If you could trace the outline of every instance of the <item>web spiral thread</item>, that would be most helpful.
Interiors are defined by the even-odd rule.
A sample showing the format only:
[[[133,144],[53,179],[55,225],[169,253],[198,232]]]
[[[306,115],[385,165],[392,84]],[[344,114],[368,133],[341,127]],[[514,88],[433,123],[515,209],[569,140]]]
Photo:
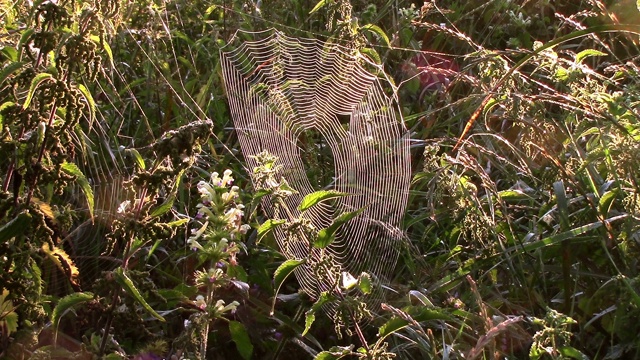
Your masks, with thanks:
[[[329,290],[343,271],[356,277],[365,271],[382,284],[388,281],[396,263],[403,234],[399,227],[406,206],[410,177],[409,137],[395,97],[387,95],[392,86],[381,69],[353,51],[336,44],[315,39],[291,38],[276,30],[262,33],[239,33],[229,45],[221,51],[221,62],[230,109],[243,154],[250,170],[258,166],[255,156],[265,151],[275,156],[280,167],[277,173],[297,192],[285,199],[292,220],[300,216],[298,206],[305,196],[320,189],[330,189],[350,194],[332,202],[322,203],[307,210],[303,215],[315,229],[325,228],[340,214],[364,208],[363,212],[340,228],[334,242],[323,251],[309,245],[309,239],[303,236],[293,239],[281,230],[276,230],[276,239],[281,250],[288,258],[309,259],[307,263],[296,270],[296,276],[304,291],[316,299],[321,292]],[[314,263],[328,260],[333,271],[327,274],[318,274]],[[272,199],[265,197],[262,201],[268,216],[274,217]],[[379,302],[382,291],[376,291],[365,300],[374,306]],[[238,41],[249,36],[260,37],[254,41]],[[309,173],[330,175],[310,178]]]

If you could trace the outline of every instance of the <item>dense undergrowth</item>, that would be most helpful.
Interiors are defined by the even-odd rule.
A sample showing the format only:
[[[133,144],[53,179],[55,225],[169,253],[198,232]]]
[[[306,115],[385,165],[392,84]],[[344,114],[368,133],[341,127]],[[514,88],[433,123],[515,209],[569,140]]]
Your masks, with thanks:
[[[498,359],[628,359],[640,357],[640,182],[640,79],[638,35],[640,13],[634,1],[458,1],[411,4],[394,1],[142,1],[3,1],[0,10],[0,178],[0,358],[94,358],[303,358]],[[292,36],[333,38],[349,43],[383,65],[396,82],[405,121],[411,132],[413,181],[404,227],[408,239],[389,287],[394,292],[357,335],[335,333],[333,321],[319,313],[308,333],[304,322],[313,302],[297,290],[296,281],[276,279],[281,288],[271,315],[275,271],[285,261],[271,238],[259,239],[256,229],[264,222],[237,143],[225,98],[218,53],[237,29],[262,30],[272,26]]]

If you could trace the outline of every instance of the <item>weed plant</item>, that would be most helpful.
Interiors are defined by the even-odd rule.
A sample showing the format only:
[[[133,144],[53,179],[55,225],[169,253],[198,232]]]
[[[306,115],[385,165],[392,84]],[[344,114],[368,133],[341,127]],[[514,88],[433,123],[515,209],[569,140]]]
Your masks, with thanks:
[[[0,3],[0,358],[166,358],[259,359],[263,358],[536,359],[640,359],[640,266],[640,88],[638,7],[634,1],[433,1],[415,5],[396,1],[302,1],[177,0],[124,2],[88,0],[18,1]],[[228,113],[218,53],[237,29],[261,31],[272,26],[290,35],[345,39],[394,76],[405,121],[411,132],[413,181],[404,229],[408,238],[389,287],[395,291],[354,335],[335,333],[334,322],[282,272],[293,271],[270,236],[259,237],[260,224],[270,223],[259,210],[260,189],[252,189]],[[359,279],[357,291],[367,291],[366,280]]]

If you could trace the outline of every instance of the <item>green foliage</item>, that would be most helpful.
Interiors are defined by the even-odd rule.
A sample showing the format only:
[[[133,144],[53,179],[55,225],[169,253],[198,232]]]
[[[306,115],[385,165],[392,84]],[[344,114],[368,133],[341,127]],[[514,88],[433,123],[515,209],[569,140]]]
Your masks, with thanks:
[[[265,356],[326,359],[351,358],[383,359],[496,358],[638,358],[639,307],[640,155],[638,35],[638,2],[458,1],[409,5],[387,1],[262,1],[133,1],[12,1],[0,6],[0,249],[0,350],[0,357],[65,356],[204,358],[214,352],[223,358],[260,358]],[[394,79],[406,124],[411,130],[413,179],[402,260],[391,279],[376,279],[284,257],[266,239],[270,233],[307,232],[315,239],[309,251],[329,257],[327,250],[340,226],[356,218],[362,209],[335,215],[328,227],[315,230],[301,219],[264,219],[252,204],[269,195],[282,214],[295,193],[273,175],[278,160],[262,161],[254,191],[245,188],[247,163],[237,157],[238,139],[231,128],[218,52],[237,28],[258,31],[273,26],[293,36],[316,36],[343,43],[382,66]],[[336,282],[310,301],[287,277],[300,266],[312,266]],[[32,341],[50,320],[62,338],[73,338],[79,346],[47,347]],[[362,308],[361,295],[377,293],[380,281],[394,292],[377,308]],[[307,196],[296,210],[304,212],[341,194],[324,190]],[[337,339],[330,323],[337,319],[337,333],[354,332],[357,338]],[[212,172],[229,167],[226,177]],[[238,184],[229,183],[233,171]]]

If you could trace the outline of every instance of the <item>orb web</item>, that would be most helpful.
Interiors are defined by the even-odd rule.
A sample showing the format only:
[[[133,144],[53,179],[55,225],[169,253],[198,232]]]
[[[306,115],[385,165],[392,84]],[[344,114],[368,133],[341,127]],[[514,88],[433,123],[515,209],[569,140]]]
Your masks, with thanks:
[[[404,233],[398,228],[406,207],[410,177],[409,134],[403,122],[392,85],[380,67],[352,50],[336,44],[315,39],[293,38],[275,30],[259,33],[238,32],[227,47],[221,50],[221,62],[230,110],[241,148],[249,169],[257,167],[256,155],[266,152],[276,157],[279,165],[278,176],[284,178],[295,193],[285,199],[291,221],[301,215],[298,206],[305,196],[319,189],[330,189],[349,194],[332,202],[323,202],[305,211],[303,215],[317,229],[325,228],[340,214],[362,209],[362,213],[341,227],[323,255],[321,250],[308,245],[311,239],[303,238],[292,242],[280,228],[275,231],[276,241],[286,257],[311,260],[296,270],[295,274],[303,290],[315,299],[324,291],[329,291],[343,271],[356,277],[365,271],[381,284],[387,283],[396,263]],[[313,262],[330,259],[336,271],[324,277],[314,274]],[[267,216],[274,217],[272,199],[265,197],[261,200]],[[366,302],[376,305],[383,294],[379,285],[376,291],[367,297]],[[240,41],[250,37],[259,38],[251,41]]]

